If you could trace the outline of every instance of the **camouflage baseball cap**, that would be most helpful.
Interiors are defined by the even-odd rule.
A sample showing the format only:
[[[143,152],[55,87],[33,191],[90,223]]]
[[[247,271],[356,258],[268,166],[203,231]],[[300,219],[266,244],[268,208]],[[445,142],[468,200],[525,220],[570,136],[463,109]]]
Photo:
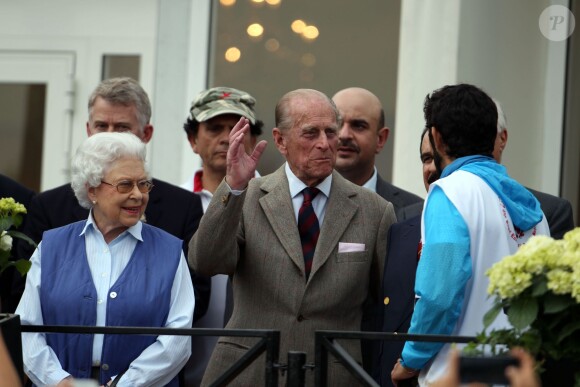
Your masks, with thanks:
[[[200,92],[192,102],[190,110],[191,116],[199,122],[203,122],[222,114],[235,114],[246,117],[252,124],[256,124],[256,117],[254,109],[255,99],[249,94],[243,91],[237,89],[226,87],[216,87]]]

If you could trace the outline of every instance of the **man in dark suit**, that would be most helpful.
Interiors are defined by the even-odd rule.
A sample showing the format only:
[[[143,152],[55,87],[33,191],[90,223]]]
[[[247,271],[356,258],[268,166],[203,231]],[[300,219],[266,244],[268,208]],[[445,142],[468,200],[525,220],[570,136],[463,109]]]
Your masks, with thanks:
[[[19,298],[13,295],[12,289],[14,282],[21,275],[13,268],[7,268],[0,276],[0,294],[2,310],[1,311],[5,313],[13,313],[16,308]],[[0,198],[12,198],[17,202],[23,204],[27,210],[35,193],[17,182],[5,176],[0,174]],[[12,251],[15,252],[21,240],[14,238]],[[16,255],[17,259],[24,258]],[[25,215],[23,219],[25,221]]]
[[[151,108],[147,94],[135,80],[128,78],[112,78],[100,83],[89,98],[89,118],[86,126],[87,136],[100,132],[129,131],[135,134],[146,144],[151,140],[154,129],[150,122]],[[145,212],[145,221],[170,233],[183,240],[184,251],[187,255],[188,242],[197,228],[203,212],[200,198],[196,195],[157,179],[153,179],[154,187],[149,196],[149,203]],[[37,195],[32,201],[23,231],[36,242],[40,242],[44,231],[88,218],[88,211],[79,205],[69,183]],[[202,317],[207,308],[211,283],[208,278],[197,276],[192,270],[191,274],[195,290],[195,312],[194,319]],[[30,257],[34,251],[22,245],[22,257]]]
[[[388,138],[389,128],[385,126],[384,110],[377,96],[363,88],[351,87],[338,92],[332,97],[342,117],[342,126],[339,132],[339,143],[337,152],[336,169],[341,175],[357,185],[363,186],[375,192],[393,204],[396,213],[402,208],[415,203],[420,203],[424,201],[418,196],[395,186],[381,178],[375,166],[375,157],[383,148]]]
[[[555,239],[562,239],[565,233],[574,228],[574,223],[572,207],[569,201],[565,199],[545,193],[531,189],[526,187],[537,199],[540,202],[541,208],[545,215],[549,225],[551,236]],[[498,113],[498,124],[497,126],[498,132],[495,143],[493,155],[497,162],[501,163],[502,154],[507,144],[508,137],[507,126],[507,120],[501,104],[496,100],[494,100]]]
[[[335,168],[344,177],[351,182],[375,192],[393,205],[396,215],[402,208],[415,203],[423,203],[422,199],[418,196],[397,187],[382,179],[375,166],[375,157],[383,148],[386,143],[389,133],[389,128],[385,126],[385,120],[384,111],[378,97],[368,90],[356,87],[352,87],[338,91],[332,98],[339,111],[342,119],[342,125],[339,132],[339,141]],[[380,305],[367,305],[361,327],[362,331],[376,331],[380,329]],[[379,342],[363,340],[361,342],[364,368],[369,372],[373,361],[377,356]]]
[[[387,235],[387,254],[383,279],[382,296],[384,305],[381,316],[381,331],[388,332],[406,333],[410,325],[415,299],[414,285],[417,266],[420,256],[422,246],[420,242],[421,238],[421,217],[422,203],[411,205],[419,208],[419,212],[410,218],[392,225]],[[372,376],[383,386],[392,386],[390,373],[393,365],[400,355],[405,342],[399,341],[381,341],[379,353],[373,364]],[[421,136],[420,157],[422,165],[423,181],[427,192],[429,189],[429,185],[438,179],[439,175],[435,167],[432,148],[425,128]]]
[[[230,132],[226,176],[216,191],[196,233],[190,243],[188,262],[201,273],[207,275],[222,273],[233,276],[234,310],[226,328],[235,329],[280,329],[280,356],[284,359],[289,350],[306,352],[308,364],[314,361],[314,331],[319,330],[359,330],[363,304],[371,295],[376,299],[379,293],[388,227],[396,220],[392,205],[375,194],[348,181],[333,169],[338,140],[339,116],[337,109],[327,96],[315,90],[303,89],[287,93],[276,105],[276,127],[273,131],[275,145],[287,162],[273,174],[253,179],[256,165],[266,145],[264,141],[260,141],[250,156],[243,147],[244,137],[249,135],[249,121],[242,118]],[[239,337],[222,337],[218,341],[201,385],[208,385],[243,356],[256,339]],[[256,386],[264,384],[263,359],[258,359],[237,377],[233,385]],[[357,381],[339,362],[329,362],[329,386],[353,386]],[[341,344],[357,361],[361,360],[360,345],[350,340]],[[307,385],[313,384],[313,373],[307,373]]]

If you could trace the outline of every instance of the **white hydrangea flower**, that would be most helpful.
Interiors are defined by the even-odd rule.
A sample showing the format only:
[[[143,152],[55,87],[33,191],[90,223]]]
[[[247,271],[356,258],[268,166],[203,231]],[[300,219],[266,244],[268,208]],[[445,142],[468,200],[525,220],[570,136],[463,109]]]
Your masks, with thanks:
[[[13,238],[9,235],[8,236],[6,231],[2,231],[2,233],[0,236],[0,250],[6,251],[10,251],[12,247]]]

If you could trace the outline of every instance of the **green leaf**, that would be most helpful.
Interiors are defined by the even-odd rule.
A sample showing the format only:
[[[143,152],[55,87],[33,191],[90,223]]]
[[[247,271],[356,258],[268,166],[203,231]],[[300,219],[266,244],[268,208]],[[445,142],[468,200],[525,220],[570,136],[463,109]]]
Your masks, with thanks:
[[[495,303],[491,309],[487,312],[485,314],[483,318],[484,328],[485,329],[486,329],[491,325],[498,315],[502,309],[502,304],[500,303]]]
[[[557,339],[557,343],[560,343],[566,338],[576,331],[580,329],[580,321],[575,321],[563,327]]]
[[[507,312],[510,323],[517,329],[521,330],[527,327],[536,319],[538,312],[539,308],[536,299],[529,297],[524,297],[516,299],[511,303],[510,307]]]
[[[18,238],[25,241],[29,244],[35,247],[38,245],[29,237],[25,234],[21,232],[13,230],[9,230],[11,231],[7,231],[7,234],[13,237]]]
[[[564,310],[570,306],[574,304],[574,300],[569,296],[565,295],[561,295],[547,294],[544,300],[544,313],[549,314],[557,313]]]
[[[26,274],[29,270],[31,266],[31,262],[29,260],[21,259],[15,262],[14,261],[14,265],[19,272],[22,276],[26,275]]]
[[[547,278],[543,275],[535,278],[532,290],[532,296],[534,297],[538,297],[543,295],[548,292],[547,282]]]
[[[10,217],[6,217],[4,218],[0,217],[0,231],[5,231],[9,229],[13,224],[13,222],[11,218]]]

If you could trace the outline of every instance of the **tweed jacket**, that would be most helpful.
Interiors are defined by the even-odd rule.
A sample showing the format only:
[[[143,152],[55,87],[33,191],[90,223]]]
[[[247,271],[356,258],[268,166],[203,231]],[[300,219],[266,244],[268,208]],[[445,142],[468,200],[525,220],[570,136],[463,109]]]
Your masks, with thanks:
[[[234,309],[226,329],[273,329],[281,331],[280,362],[285,363],[288,350],[307,352],[307,363],[314,363],[314,331],[319,330],[360,330],[363,305],[370,295],[378,298],[386,248],[386,237],[389,226],[396,221],[392,205],[374,193],[349,182],[334,171],[331,188],[309,278],[306,283],[302,249],[285,171],[283,166],[274,173],[251,181],[244,193],[238,196],[232,194],[224,181],[218,188],[190,244],[188,259],[193,268],[202,275],[227,274],[233,276]],[[239,358],[256,342],[255,338],[233,337],[220,337],[203,379],[202,386],[211,383]],[[232,385],[264,385],[264,359],[262,355],[234,381]],[[357,382],[330,357],[329,378],[330,385],[352,385]],[[339,252],[339,242],[364,243],[364,252]],[[341,345],[360,362],[360,344],[355,340],[348,340]],[[313,385],[313,372],[307,372],[307,385]],[[281,376],[280,385],[286,383]]]

